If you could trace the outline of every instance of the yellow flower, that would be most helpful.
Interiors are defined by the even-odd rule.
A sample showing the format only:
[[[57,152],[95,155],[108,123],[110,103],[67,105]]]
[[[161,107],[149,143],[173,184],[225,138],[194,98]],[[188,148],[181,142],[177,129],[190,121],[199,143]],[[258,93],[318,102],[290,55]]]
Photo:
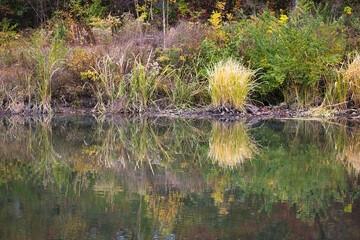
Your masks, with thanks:
[[[289,19],[287,15],[281,15],[280,18],[279,22],[285,24],[288,20]]]
[[[221,17],[221,13],[217,12],[218,11],[213,11],[213,12],[210,19],[208,20],[212,25],[215,29],[219,29],[221,26],[221,21],[222,21]]]
[[[344,12],[349,15],[351,15],[352,8],[348,6],[344,8]]]
[[[228,20],[231,21],[233,17],[232,13],[227,13],[229,14],[226,14]]]
[[[220,11],[225,9],[226,2],[217,2],[215,7],[219,10],[220,10]]]

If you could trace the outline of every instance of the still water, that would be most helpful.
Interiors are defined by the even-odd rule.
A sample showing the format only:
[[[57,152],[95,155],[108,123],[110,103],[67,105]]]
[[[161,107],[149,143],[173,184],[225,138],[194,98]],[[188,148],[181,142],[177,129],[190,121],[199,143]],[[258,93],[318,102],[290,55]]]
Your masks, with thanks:
[[[342,122],[335,123],[311,121],[270,121],[250,122],[242,121],[227,123],[206,120],[155,118],[114,118],[96,119],[92,117],[56,117],[52,118],[0,118],[0,239],[189,239],[360,239],[360,188],[358,174],[360,170],[360,125]]]

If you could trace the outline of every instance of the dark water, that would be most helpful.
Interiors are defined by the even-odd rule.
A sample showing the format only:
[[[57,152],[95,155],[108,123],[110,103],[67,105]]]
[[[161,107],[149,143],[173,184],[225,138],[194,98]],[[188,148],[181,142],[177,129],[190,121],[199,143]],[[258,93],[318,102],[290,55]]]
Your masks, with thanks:
[[[191,120],[160,118],[136,119],[96,119],[91,117],[73,118],[55,118],[49,119],[0,119],[0,239],[360,239],[360,190],[358,176],[360,169],[360,126],[352,123],[331,123],[311,121],[277,121],[221,123],[202,120]]]

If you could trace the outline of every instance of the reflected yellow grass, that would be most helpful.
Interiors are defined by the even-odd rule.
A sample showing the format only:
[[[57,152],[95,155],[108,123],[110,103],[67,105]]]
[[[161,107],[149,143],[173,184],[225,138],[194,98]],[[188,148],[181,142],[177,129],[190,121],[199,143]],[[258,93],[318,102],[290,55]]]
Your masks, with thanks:
[[[354,128],[351,132],[347,132],[345,127],[340,127],[342,128],[338,131],[340,136],[336,139],[338,140],[335,146],[337,148],[339,156],[349,168],[354,170],[356,174],[360,174],[360,128],[358,127]]]
[[[232,168],[243,163],[244,161],[253,157],[257,149],[255,143],[248,134],[248,131],[245,125],[241,122],[239,122],[228,124],[218,122],[214,122],[211,134],[210,142],[209,157],[221,167],[227,167]]]
[[[328,140],[327,147],[326,151],[334,151],[336,157],[340,160],[349,168],[349,172],[354,172],[356,175],[360,173],[360,126],[356,125],[354,127],[350,127],[345,124],[339,123],[331,125],[326,129],[327,133],[326,135]]]

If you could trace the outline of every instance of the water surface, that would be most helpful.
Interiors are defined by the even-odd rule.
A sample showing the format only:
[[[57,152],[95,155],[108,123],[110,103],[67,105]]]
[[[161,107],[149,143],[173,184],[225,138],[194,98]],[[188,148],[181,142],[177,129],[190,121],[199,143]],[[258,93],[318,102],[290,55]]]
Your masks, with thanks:
[[[360,169],[360,128],[357,124],[308,121],[265,121],[253,123],[243,121],[227,123],[204,120],[157,118],[134,118],[130,119],[114,118],[96,119],[92,117],[56,117],[52,118],[0,118],[0,239],[360,239],[360,190],[358,176]]]

